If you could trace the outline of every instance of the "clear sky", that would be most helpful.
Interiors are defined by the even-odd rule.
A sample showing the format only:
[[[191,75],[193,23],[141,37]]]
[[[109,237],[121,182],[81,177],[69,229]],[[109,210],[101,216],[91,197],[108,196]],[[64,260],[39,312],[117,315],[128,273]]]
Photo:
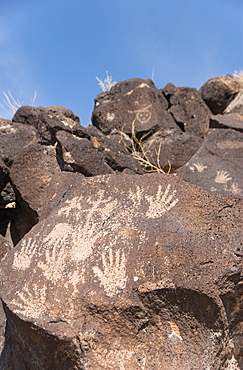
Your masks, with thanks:
[[[29,0],[0,0],[0,104],[4,98],[2,91],[10,91],[14,98],[20,100],[25,105],[30,105],[35,91],[37,91],[35,106],[61,105],[71,109],[79,116],[83,125],[89,124],[95,96],[101,92],[95,76],[104,79],[107,70],[116,82],[134,77],[153,78],[155,85],[162,89],[169,81],[178,86],[184,86],[200,88],[208,79],[224,74],[231,74],[235,71],[243,70],[243,0]],[[4,110],[0,107],[0,118],[10,118]]]

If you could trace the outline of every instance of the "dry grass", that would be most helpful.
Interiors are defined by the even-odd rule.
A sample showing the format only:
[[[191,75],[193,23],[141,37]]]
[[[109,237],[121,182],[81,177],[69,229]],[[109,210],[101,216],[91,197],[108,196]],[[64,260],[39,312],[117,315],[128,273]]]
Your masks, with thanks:
[[[135,125],[133,121],[132,126],[131,141],[131,145],[129,148],[128,145],[123,142],[126,147],[131,154],[135,159],[139,161],[145,172],[150,173],[156,172],[163,173],[170,173],[171,171],[171,165],[169,161],[168,162],[167,171],[165,171],[165,168],[161,166],[160,162],[160,158],[161,150],[162,143],[159,144],[159,148],[156,152],[156,164],[152,163],[144,149],[144,143],[146,140],[151,134],[151,132],[146,133],[140,138],[137,137],[135,130]],[[120,133],[123,134],[123,132]]]

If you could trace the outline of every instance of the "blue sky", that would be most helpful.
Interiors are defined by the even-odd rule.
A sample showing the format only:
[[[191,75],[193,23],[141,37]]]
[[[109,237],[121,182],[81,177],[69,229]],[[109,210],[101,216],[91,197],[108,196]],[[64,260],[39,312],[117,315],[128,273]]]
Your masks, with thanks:
[[[35,106],[61,105],[71,109],[79,116],[83,125],[89,124],[95,96],[101,92],[95,76],[104,79],[107,70],[116,82],[134,77],[147,78],[153,77],[156,87],[163,88],[169,81],[178,86],[184,86],[200,88],[209,78],[224,74],[231,74],[236,70],[243,70],[243,0],[237,0],[40,0],[0,0],[0,104],[3,97],[2,91],[8,91],[25,105],[29,105],[36,90],[37,92]],[[8,114],[0,107],[0,118],[10,118]]]

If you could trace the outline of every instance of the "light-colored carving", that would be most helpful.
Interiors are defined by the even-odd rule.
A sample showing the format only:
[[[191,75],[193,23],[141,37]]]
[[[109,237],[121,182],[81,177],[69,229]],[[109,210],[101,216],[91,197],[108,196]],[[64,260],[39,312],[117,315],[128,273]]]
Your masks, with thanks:
[[[66,264],[65,262],[67,258],[67,250],[66,252],[64,248],[61,248],[59,244],[54,243],[52,247],[50,244],[50,247],[45,250],[45,257],[46,261],[44,263],[43,261],[39,261],[37,265],[42,271],[45,277],[51,281],[52,281],[56,282],[62,278],[63,273],[65,269]]]
[[[108,119],[106,120],[110,122],[114,120],[115,116],[115,114],[113,113],[108,112],[107,115],[106,119]]]
[[[162,191],[162,187],[163,186],[159,185],[158,190],[156,196],[145,196],[145,197],[149,203],[149,208],[147,212],[146,211],[146,216],[149,218],[157,218],[161,216],[175,206],[179,199],[175,198],[176,190],[173,190],[170,194],[170,191],[171,185],[169,184],[164,192]]]
[[[206,170],[207,168],[208,167],[200,163],[196,163],[192,164],[194,165],[198,172],[203,172],[205,168]]]
[[[235,195],[242,195],[242,190],[237,183],[233,182],[232,182],[228,188],[225,189]]]
[[[171,333],[169,336],[170,339],[174,337],[175,337],[181,340],[182,342],[183,338],[181,336],[180,331],[176,323],[172,321],[169,321],[170,327],[172,332]]]
[[[126,260],[125,256],[124,251],[120,250],[113,251],[110,246],[108,256],[102,255],[103,271],[98,266],[94,266],[93,269],[94,273],[99,279],[104,288],[106,295],[111,297],[118,293],[126,287],[127,278],[126,273]]]
[[[18,313],[23,315],[29,318],[35,319],[45,314],[46,309],[45,305],[46,299],[46,292],[47,288],[45,285],[40,288],[37,284],[33,284],[31,288],[25,284],[21,291],[18,291],[15,296],[11,303],[15,306],[14,312],[18,314]]]
[[[224,184],[231,180],[233,178],[231,177],[230,176],[229,172],[225,171],[217,171],[217,176],[216,174],[215,181],[216,183],[220,183]]]
[[[30,267],[31,261],[37,250],[38,245],[37,244],[32,238],[26,238],[22,243],[20,251],[15,252],[14,257],[13,264],[13,268],[21,270],[25,270]]]
[[[137,120],[141,123],[147,123],[151,118],[151,113],[149,109],[152,107],[152,104],[150,104],[146,106],[136,110],[132,111],[127,111],[130,113],[136,113],[136,116],[133,122],[133,125],[136,120]]]

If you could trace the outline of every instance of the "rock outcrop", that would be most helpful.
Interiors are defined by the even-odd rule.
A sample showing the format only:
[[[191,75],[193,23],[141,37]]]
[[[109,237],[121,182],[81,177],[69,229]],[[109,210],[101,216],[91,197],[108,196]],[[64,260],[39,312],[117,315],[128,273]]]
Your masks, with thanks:
[[[235,358],[241,357],[243,337],[240,324],[236,318],[240,318],[242,311],[234,299],[242,287],[241,280],[243,247],[240,242],[243,237],[241,214],[243,210],[243,201],[211,194],[170,175],[156,174],[152,175],[97,176],[91,179],[77,179],[59,206],[42,222],[35,226],[7,256],[1,263],[1,294],[9,323],[6,349],[1,356],[2,366],[20,368],[24,362],[25,368],[48,369],[86,368],[101,369],[125,368],[134,369],[146,368],[181,369],[223,368],[232,355],[231,340],[235,341]]]
[[[131,79],[119,83],[106,92],[97,96],[92,117],[93,126],[83,127],[75,114],[67,108],[56,106],[46,108],[21,107],[11,121],[0,119],[0,260],[0,295],[4,304],[0,309],[0,364],[1,370],[54,369],[183,369],[243,370],[243,278],[242,274],[243,238],[242,218],[243,196],[242,161],[243,155],[243,92],[242,77],[220,76],[205,83],[200,90],[184,87],[179,88],[170,83],[158,90],[150,79]]]

